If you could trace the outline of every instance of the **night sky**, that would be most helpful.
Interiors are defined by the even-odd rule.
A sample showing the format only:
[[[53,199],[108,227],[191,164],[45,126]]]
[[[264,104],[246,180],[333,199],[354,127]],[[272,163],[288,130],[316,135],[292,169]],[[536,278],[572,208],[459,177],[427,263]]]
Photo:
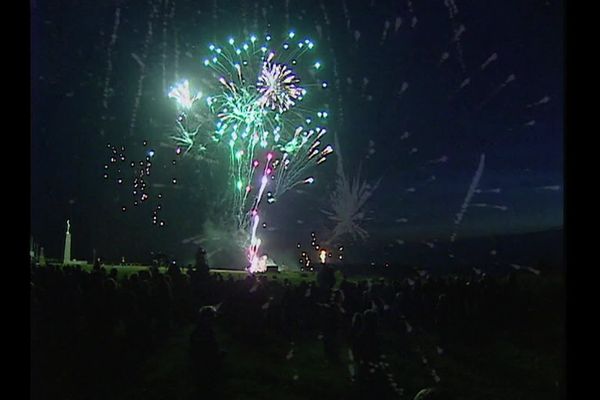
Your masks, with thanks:
[[[201,62],[210,42],[245,33],[283,35],[291,29],[314,40],[332,86],[324,100],[333,115],[328,129],[338,135],[345,172],[352,178],[358,173],[372,184],[382,179],[365,208],[367,219],[361,226],[371,234],[365,242],[346,240],[356,248],[364,248],[369,256],[392,243],[399,255],[403,244],[445,242],[455,231],[458,238],[543,231],[563,226],[563,5],[561,1],[416,1],[367,0],[297,1],[163,1],[93,2],[68,0],[56,2],[31,1],[31,232],[35,240],[45,247],[47,256],[61,258],[66,219],[71,218],[74,258],[90,260],[93,248],[108,259],[146,260],[150,251],[163,251],[188,261],[196,246],[184,239],[203,235],[203,225],[214,198],[205,178],[209,168],[191,157],[177,158],[169,144],[176,111],[163,86],[163,58],[164,54],[167,88],[179,78],[202,79]],[[290,193],[266,212],[269,229],[263,233],[273,252],[294,253],[297,241],[307,241],[311,231],[325,234],[332,225],[322,211],[330,208],[330,194],[335,189],[337,154],[314,170],[315,184]],[[149,193],[163,195],[135,208],[131,203],[130,188],[102,176],[112,153],[106,144],[124,146],[127,160],[142,160],[151,148],[156,153]],[[458,227],[454,223],[483,155],[486,163],[476,192]],[[144,54],[144,40],[149,36],[139,108],[132,118],[141,74],[136,58]],[[151,224],[152,208],[159,204],[164,228]],[[121,16],[113,46],[111,40],[117,7]],[[109,78],[108,108],[103,107],[105,79]],[[333,63],[338,67],[339,87],[334,84]],[[153,5],[157,9],[153,19],[149,19]]]

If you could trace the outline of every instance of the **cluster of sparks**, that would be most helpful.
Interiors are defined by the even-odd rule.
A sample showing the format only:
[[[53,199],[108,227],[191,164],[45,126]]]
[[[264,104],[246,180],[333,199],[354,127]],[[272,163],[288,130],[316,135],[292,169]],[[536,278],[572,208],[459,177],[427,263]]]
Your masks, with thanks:
[[[154,198],[159,202],[152,208],[152,223],[163,228],[167,223],[159,218],[159,214],[162,209],[160,202],[163,196],[161,192],[154,196],[149,193],[149,184],[148,179],[151,175],[153,164],[153,159],[156,153],[154,149],[150,149],[146,151],[144,159],[135,161],[128,158],[125,146],[118,146],[108,143],[107,146],[110,156],[109,160],[103,167],[103,178],[108,181],[113,181],[120,186],[129,186],[132,198],[132,205],[136,207],[140,206],[152,198]],[[121,208],[122,213],[127,211],[127,205],[123,204]],[[148,142],[143,140],[143,146],[148,148]],[[175,184],[176,180],[174,177],[173,181]],[[113,171],[112,176],[109,172]]]
[[[299,260],[301,271],[314,271],[314,264],[311,259],[311,254],[321,264],[327,263],[327,260],[336,258],[337,260],[342,261],[343,257],[344,246],[342,245],[334,246],[333,248],[338,250],[332,250],[321,246],[318,242],[317,235],[313,232],[311,234],[311,250],[307,250],[301,249],[301,244],[297,242],[297,248],[302,250],[301,252]]]
[[[199,90],[192,95],[189,80],[184,80],[173,87],[168,95],[176,100],[178,108],[176,143],[186,148],[186,153],[195,149],[200,153],[225,151],[229,155],[228,188],[225,196],[229,200],[232,220],[238,230],[250,229],[249,243],[245,243],[250,272],[258,272],[264,268],[259,252],[261,241],[255,234],[260,220],[259,206],[265,194],[269,203],[273,203],[287,191],[297,185],[314,183],[315,178],[306,174],[306,169],[323,163],[333,151],[332,145],[323,144],[323,136],[328,132],[324,126],[328,117],[327,109],[310,109],[307,105],[320,98],[312,94],[312,89],[322,90],[328,87],[328,83],[315,77],[322,64],[318,60],[309,65],[298,62],[303,55],[315,47],[310,39],[297,40],[295,32],[290,32],[280,45],[273,46],[271,35],[266,35],[263,42],[253,35],[240,42],[231,37],[225,46],[209,44],[210,56],[201,62],[212,72],[214,85],[208,84],[205,98]],[[267,159],[263,169],[258,159],[266,155]],[[259,178],[256,173],[259,168],[263,170]]]

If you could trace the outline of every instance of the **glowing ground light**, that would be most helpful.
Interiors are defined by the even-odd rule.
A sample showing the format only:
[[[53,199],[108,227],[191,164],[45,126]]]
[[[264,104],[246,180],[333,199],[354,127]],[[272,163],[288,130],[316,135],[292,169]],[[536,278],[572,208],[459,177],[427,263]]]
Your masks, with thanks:
[[[327,251],[325,249],[321,249],[319,253],[319,258],[322,264],[324,264],[326,261],[327,255]]]

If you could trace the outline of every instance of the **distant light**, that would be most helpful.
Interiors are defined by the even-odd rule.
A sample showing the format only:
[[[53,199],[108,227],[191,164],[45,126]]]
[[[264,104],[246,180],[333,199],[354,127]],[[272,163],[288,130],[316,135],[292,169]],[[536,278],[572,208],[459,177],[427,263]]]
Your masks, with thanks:
[[[321,65],[320,62],[316,62],[314,65],[315,68],[318,69],[322,66]]]
[[[326,260],[327,255],[327,251],[324,249],[322,249],[319,254],[320,261],[324,264]]]
[[[232,38],[230,38],[228,42],[229,42],[230,45],[233,45],[234,43],[234,39]]]
[[[296,35],[295,34],[292,30],[289,34],[289,38],[292,38]]]
[[[321,86],[323,87],[321,88],[327,88],[328,87],[328,83],[327,82],[323,82]]]

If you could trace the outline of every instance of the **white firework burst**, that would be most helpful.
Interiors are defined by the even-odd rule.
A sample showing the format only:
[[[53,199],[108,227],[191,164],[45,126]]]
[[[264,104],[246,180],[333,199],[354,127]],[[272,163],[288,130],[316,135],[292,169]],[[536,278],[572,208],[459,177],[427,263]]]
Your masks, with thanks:
[[[338,149],[338,159],[336,188],[331,197],[331,211],[326,210],[322,210],[335,225],[330,237],[327,242],[330,243],[339,237],[349,235],[355,240],[358,239],[365,240],[369,235],[362,225],[369,220],[366,204],[378,187],[381,180],[380,178],[374,185],[369,184],[366,180],[362,180],[360,174],[360,169],[353,179],[348,178],[344,172],[343,163],[339,149],[339,143],[335,134],[335,142]]]
[[[270,56],[267,62],[264,63],[256,85],[257,89],[261,96],[258,101],[260,105],[268,107],[281,113],[287,111],[296,104],[296,101],[300,100],[305,90],[299,86],[300,80],[289,67],[284,64],[271,62],[272,57]]]
[[[331,197],[331,205],[332,211],[323,210],[330,220],[335,222],[335,226],[329,240],[330,242],[339,237],[346,235],[351,235],[354,240],[358,239],[365,240],[369,236],[367,231],[360,225],[369,220],[367,211],[365,205],[379,185],[379,180],[373,187],[365,180],[361,180],[360,172],[351,180],[344,175],[338,177],[336,190]]]
[[[198,92],[195,96],[192,96],[190,92],[189,81],[185,80],[175,85],[177,86],[172,87],[168,95],[169,98],[174,98],[177,102],[179,106],[183,109],[187,111],[191,109],[194,102],[202,97],[202,93]]]

